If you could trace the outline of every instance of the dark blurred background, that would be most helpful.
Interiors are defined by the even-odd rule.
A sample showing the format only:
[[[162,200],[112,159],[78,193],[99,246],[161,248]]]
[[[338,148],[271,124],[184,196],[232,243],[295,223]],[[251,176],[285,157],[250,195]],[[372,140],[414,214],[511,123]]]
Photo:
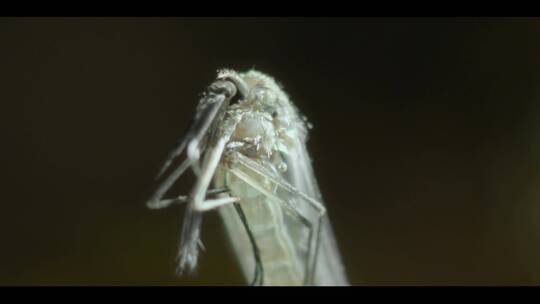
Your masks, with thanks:
[[[0,285],[167,285],[182,284],[243,285],[243,279],[227,246],[218,214],[212,211],[204,219],[203,236],[205,247],[197,276],[175,277],[174,268],[183,209],[179,207],[158,211],[146,210],[144,202],[155,187],[153,180],[159,166],[192,117],[199,95],[212,80],[218,68],[249,69],[254,67],[275,77],[314,125],[308,145],[352,284],[358,285],[447,284],[472,285],[540,285],[540,19],[444,18],[293,19],[229,18],[0,18],[0,87],[3,166],[0,229]],[[193,183],[192,175],[180,180],[178,189],[187,191]]]

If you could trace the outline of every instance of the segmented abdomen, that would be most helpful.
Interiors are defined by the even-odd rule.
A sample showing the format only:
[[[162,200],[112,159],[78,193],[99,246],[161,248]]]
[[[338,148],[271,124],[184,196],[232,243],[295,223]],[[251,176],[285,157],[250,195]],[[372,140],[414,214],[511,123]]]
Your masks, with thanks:
[[[285,223],[283,210],[278,202],[259,192],[233,174],[225,168],[222,168],[215,178],[216,187],[227,186],[231,191],[231,195],[241,198],[240,205],[244,213],[252,234],[259,249],[264,275],[264,285],[302,285],[304,281],[303,261],[297,256],[295,248],[298,244],[298,240],[291,240]],[[252,281],[255,270],[255,261],[253,249],[243,224],[233,206],[224,206],[219,210],[238,260],[247,280]],[[260,181],[260,185],[265,185],[264,181]]]

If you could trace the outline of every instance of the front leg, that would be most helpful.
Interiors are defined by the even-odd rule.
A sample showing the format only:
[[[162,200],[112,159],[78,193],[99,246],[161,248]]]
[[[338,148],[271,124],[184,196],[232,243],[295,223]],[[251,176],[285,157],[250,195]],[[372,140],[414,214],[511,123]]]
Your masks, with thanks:
[[[187,203],[188,201],[188,196],[182,195],[179,196],[175,198],[165,199],[163,199],[158,201],[154,201],[151,203],[147,203],[147,207],[151,209],[161,209],[169,207],[170,205],[177,204]],[[229,192],[228,188],[222,187],[224,188],[209,189],[206,193],[207,196],[212,195],[220,194]],[[208,201],[210,200],[205,200]]]
[[[188,203],[184,217],[184,221],[182,227],[178,258],[178,272],[181,273],[187,267],[189,271],[193,271],[197,265],[198,253],[198,247],[200,243],[200,232],[202,221],[202,214],[205,209],[203,204],[207,190],[223,153],[226,143],[229,140],[232,130],[227,130],[228,132],[218,139],[214,146],[209,147],[205,156],[202,171],[192,191],[187,199]]]

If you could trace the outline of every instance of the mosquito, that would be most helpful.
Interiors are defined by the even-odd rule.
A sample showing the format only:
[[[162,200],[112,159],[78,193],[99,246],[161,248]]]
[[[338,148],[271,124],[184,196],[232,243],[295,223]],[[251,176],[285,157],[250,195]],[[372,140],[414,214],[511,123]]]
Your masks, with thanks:
[[[218,210],[246,281],[256,286],[296,285],[349,285],[340,254],[313,170],[306,146],[309,124],[282,89],[272,77],[255,70],[240,73],[228,69],[218,71],[217,79],[210,85],[200,99],[194,118],[185,135],[169,154],[156,179],[162,180],[146,205],[152,209],[160,209],[175,204],[187,204],[186,211],[182,227],[178,257],[177,273],[182,274],[185,270],[192,273],[197,267],[199,252],[202,246],[200,236],[203,214],[214,209]],[[189,167],[196,175],[196,182],[188,196],[164,197],[172,186]],[[180,155],[185,151],[186,158],[181,160]]]

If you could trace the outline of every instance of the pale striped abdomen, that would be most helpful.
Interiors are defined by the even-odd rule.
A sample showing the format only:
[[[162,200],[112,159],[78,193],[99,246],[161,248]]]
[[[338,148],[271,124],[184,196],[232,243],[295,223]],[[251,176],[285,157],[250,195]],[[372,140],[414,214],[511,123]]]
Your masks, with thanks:
[[[303,285],[305,279],[307,252],[307,233],[303,232],[303,227],[293,219],[289,217],[282,207],[279,202],[253,188],[228,169],[222,168],[215,178],[216,187],[227,186],[231,191],[231,195],[242,199],[240,205],[245,215],[254,238],[259,249],[264,273],[264,285]],[[247,280],[251,282],[255,269],[254,253],[246,231],[236,211],[233,206],[225,206],[219,209],[226,229],[239,263]],[[259,185],[269,192],[273,192],[268,183],[263,180],[259,180]]]

